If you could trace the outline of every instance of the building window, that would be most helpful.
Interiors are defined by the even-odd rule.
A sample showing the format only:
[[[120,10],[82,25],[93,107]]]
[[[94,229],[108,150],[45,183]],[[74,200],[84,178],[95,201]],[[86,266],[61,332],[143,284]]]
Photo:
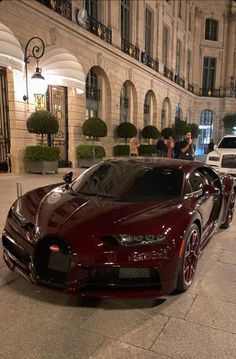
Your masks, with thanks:
[[[150,95],[146,94],[144,104],[144,123],[143,121],[144,127],[145,127],[149,125],[150,125],[150,101],[151,103]]]
[[[214,58],[204,57],[203,68],[203,80],[202,84],[203,92],[204,95],[206,91],[209,95],[208,91],[209,92],[210,90],[212,92],[214,90],[215,86],[215,82],[216,66],[216,58]]]
[[[190,83],[190,78],[191,62],[191,52],[192,51],[188,50],[187,55],[187,82]]]
[[[128,86],[125,84],[124,84],[121,91],[120,100],[120,123],[125,122],[129,121],[128,120],[129,101],[129,95]]]
[[[179,76],[180,72],[181,56],[181,44],[180,40],[177,40],[176,49],[176,74],[178,74]]]
[[[130,40],[130,0],[121,0],[121,38],[128,41]]]
[[[211,19],[206,19],[205,28],[205,39],[208,40],[214,41],[218,41],[218,21]]]
[[[163,32],[163,62],[164,66],[166,66],[167,68],[168,60],[168,28],[165,26],[164,25]]]
[[[153,16],[152,11],[147,8],[146,9],[145,26],[145,50],[150,56],[152,53],[152,22]]]
[[[86,81],[86,118],[94,117],[98,117],[98,111],[100,96],[100,91],[98,88],[98,81],[97,76],[94,70],[90,70],[87,76]]]
[[[85,3],[85,8],[87,11],[87,13],[91,18],[98,19],[98,11],[97,0],[86,0]]]
[[[203,154],[204,153],[204,149],[210,141],[211,137],[212,139],[213,123],[213,112],[209,110],[205,110],[201,112],[200,119],[199,130],[198,151],[199,154]]]
[[[192,29],[192,13],[190,9],[189,14],[189,31],[193,30]]]

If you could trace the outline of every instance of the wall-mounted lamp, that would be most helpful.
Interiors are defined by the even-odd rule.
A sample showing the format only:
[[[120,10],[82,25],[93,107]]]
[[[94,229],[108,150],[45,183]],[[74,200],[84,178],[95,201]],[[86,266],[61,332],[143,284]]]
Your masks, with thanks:
[[[29,100],[28,79],[28,65],[30,61],[29,60],[31,57],[35,59],[37,65],[36,66],[35,72],[33,76],[31,78],[32,82],[31,82],[33,89],[33,93],[39,95],[45,95],[45,93],[47,89],[47,84],[43,76],[42,75],[42,69],[38,67],[38,63],[40,58],[44,55],[45,45],[42,39],[38,37],[33,37],[27,42],[24,55],[25,70],[26,88],[26,95],[23,96],[23,100],[28,102],[26,103],[29,104]],[[33,46],[29,55],[27,55],[28,49],[28,48],[31,43]]]

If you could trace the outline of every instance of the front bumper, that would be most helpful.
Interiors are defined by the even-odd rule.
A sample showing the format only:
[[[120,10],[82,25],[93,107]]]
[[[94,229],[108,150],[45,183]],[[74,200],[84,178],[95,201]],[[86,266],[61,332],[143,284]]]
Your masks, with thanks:
[[[161,255],[157,249],[155,250],[142,247],[130,249],[126,258],[120,256],[119,251],[112,250],[95,253],[90,252],[75,254],[68,247],[64,247],[60,255],[49,253],[49,246],[54,241],[54,236],[49,236],[41,240],[36,244],[30,243],[24,238],[7,223],[2,238],[4,259],[9,268],[35,284],[42,285],[68,293],[75,293],[87,296],[105,297],[109,296],[128,297],[156,297],[170,292],[175,289],[179,258],[176,250],[171,256],[165,255]]]

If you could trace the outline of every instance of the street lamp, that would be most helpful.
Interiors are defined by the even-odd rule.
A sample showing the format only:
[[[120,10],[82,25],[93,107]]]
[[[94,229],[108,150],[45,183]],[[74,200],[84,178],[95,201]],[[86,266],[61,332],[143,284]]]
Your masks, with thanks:
[[[33,93],[38,95],[40,96],[44,95],[47,89],[47,84],[43,76],[42,75],[42,69],[38,67],[38,63],[40,58],[44,55],[45,45],[42,39],[38,37],[33,37],[27,42],[24,55],[25,70],[26,88],[26,95],[23,96],[23,100],[28,102],[26,103],[29,104],[29,100],[28,79],[28,65],[30,61],[28,60],[31,58],[35,59],[37,65],[36,66],[34,75],[31,78],[31,83],[33,87]],[[28,51],[29,44],[33,44],[33,46],[29,55],[27,55]]]

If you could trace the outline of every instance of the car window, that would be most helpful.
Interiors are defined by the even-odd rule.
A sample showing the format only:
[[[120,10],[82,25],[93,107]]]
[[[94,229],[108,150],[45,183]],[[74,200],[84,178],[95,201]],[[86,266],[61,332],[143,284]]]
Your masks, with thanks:
[[[189,182],[192,192],[195,192],[201,190],[204,185],[209,183],[208,179],[198,170],[194,170],[190,175],[189,178]]]
[[[236,137],[224,137],[221,141],[218,146],[218,148],[229,148],[236,149]]]
[[[80,176],[77,180],[72,183],[72,190],[76,193],[85,194],[90,196],[95,195],[107,197],[112,197],[117,200],[128,201],[150,201],[160,199],[174,198],[181,195],[183,184],[183,175],[181,170],[169,168],[170,167],[160,167],[141,165],[137,165],[137,163],[130,163],[126,164],[122,163],[103,163],[103,164],[88,172],[84,176]]]

